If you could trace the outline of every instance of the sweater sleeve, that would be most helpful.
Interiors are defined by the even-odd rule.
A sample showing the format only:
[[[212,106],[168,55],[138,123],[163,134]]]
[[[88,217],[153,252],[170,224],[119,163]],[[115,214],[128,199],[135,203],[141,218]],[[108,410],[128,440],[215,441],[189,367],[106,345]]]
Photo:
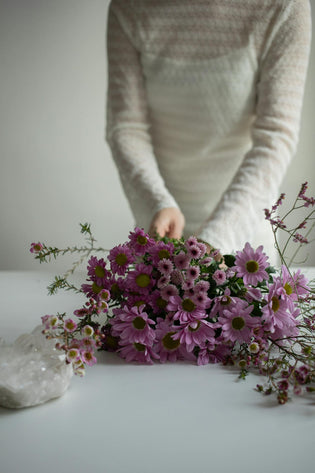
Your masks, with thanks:
[[[150,136],[150,126],[149,122],[144,81],[140,59],[140,54],[135,44],[135,38],[125,21],[114,10],[111,3],[109,8],[107,36],[108,70],[107,117],[106,132],[106,137],[119,173],[122,185],[138,225],[148,229],[152,217],[159,210],[165,207],[179,207],[166,187],[157,165]]]
[[[256,116],[252,128],[252,147],[246,155],[235,176],[210,217],[201,228],[199,237],[225,252],[236,250],[247,241],[250,241],[263,221],[263,209],[270,206],[278,195],[280,185],[297,145],[304,88],[309,55],[311,34],[311,23],[310,6],[308,0],[285,1],[281,12],[270,27],[260,59],[259,78],[256,91],[257,95]]]

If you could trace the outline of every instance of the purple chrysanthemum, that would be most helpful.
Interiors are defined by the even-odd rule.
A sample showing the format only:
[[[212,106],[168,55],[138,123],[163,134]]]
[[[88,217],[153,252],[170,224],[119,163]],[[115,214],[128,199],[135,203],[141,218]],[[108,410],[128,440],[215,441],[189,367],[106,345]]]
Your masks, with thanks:
[[[155,336],[155,332],[151,326],[155,324],[154,320],[150,319],[148,315],[144,310],[144,306],[127,308],[129,307],[125,306],[121,309],[114,309],[115,317],[111,320],[112,326],[112,334],[115,336],[120,336],[122,340],[126,339],[131,343],[139,343],[144,344],[147,346],[152,346]]]
[[[215,332],[213,326],[207,321],[198,319],[198,320],[191,321],[180,327],[177,331],[173,336],[173,340],[179,340],[181,344],[185,344],[188,352],[191,352],[195,346],[201,346],[207,341],[211,344],[215,344]]]
[[[277,337],[280,329],[282,337],[288,336],[289,332],[292,333],[292,328],[298,324],[296,318],[299,313],[299,309],[295,307],[293,300],[286,294],[281,281],[278,277],[269,288],[268,294],[266,296],[267,304],[262,309],[263,314],[262,319],[264,322],[264,330],[274,333],[277,329]]]
[[[181,345],[180,340],[174,340],[173,336],[176,334],[176,329],[173,327],[171,322],[161,318],[157,318],[156,335],[156,340],[155,351],[159,354],[161,363],[165,363],[167,361],[176,362],[174,361],[180,360],[187,359],[191,361],[195,361],[195,356],[187,352],[185,346]]]
[[[99,259],[97,257],[93,256],[89,259],[87,269],[90,280],[96,283],[96,285],[100,287],[104,287],[105,282],[108,277],[108,272],[106,268],[106,263],[104,259],[103,258]]]
[[[129,264],[133,262],[134,258],[130,249],[127,245],[118,245],[111,250],[108,256],[109,262],[110,260],[111,270],[119,275],[124,275]]]
[[[134,231],[130,232],[129,236],[130,244],[129,242],[130,247],[136,255],[144,255],[155,243],[155,242],[152,238],[151,239],[147,233],[145,233],[143,229],[136,227]]]
[[[174,245],[171,243],[165,243],[161,241],[159,241],[149,248],[149,254],[150,254],[153,265],[157,266],[160,261],[164,259],[171,259],[172,256],[174,251]]]
[[[257,327],[259,323],[260,319],[249,316],[253,309],[253,306],[249,306],[245,308],[237,304],[229,308],[224,310],[219,320],[222,328],[222,335],[223,340],[233,342],[237,341],[241,343],[249,343],[253,334],[253,328]]]
[[[130,291],[132,291],[147,294],[152,287],[153,283],[152,275],[153,267],[142,263],[139,264],[135,266],[135,270],[129,272],[126,280],[126,284]]]
[[[236,252],[235,267],[233,268],[236,272],[238,277],[242,277],[246,286],[248,284],[256,286],[258,282],[269,279],[268,273],[264,270],[269,266],[268,262],[268,258],[264,252],[263,254],[263,246],[259,246],[255,251],[247,241],[243,250]]]
[[[306,277],[302,274],[300,268],[291,276],[286,266],[282,264],[281,271],[281,279],[283,287],[286,293],[292,300],[296,300],[300,297],[302,297],[309,294],[310,289],[308,285],[308,281]]]
[[[127,362],[137,361],[136,362],[140,363],[153,364],[153,359],[159,359],[159,356],[153,351],[152,347],[137,342],[131,343],[126,339],[119,342],[120,347],[117,351],[123,359],[124,358]]]
[[[171,296],[168,303],[167,307],[167,311],[174,312],[173,317],[174,320],[178,320],[182,323],[190,322],[196,319],[196,318],[201,319],[205,316],[205,309],[198,307],[196,303],[191,300],[193,299],[187,298],[182,299],[180,296]]]

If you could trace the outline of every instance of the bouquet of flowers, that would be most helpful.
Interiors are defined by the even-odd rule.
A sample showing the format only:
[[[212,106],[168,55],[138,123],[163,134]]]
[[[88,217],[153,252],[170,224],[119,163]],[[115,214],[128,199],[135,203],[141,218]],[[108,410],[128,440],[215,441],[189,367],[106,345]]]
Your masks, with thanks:
[[[292,391],[296,394],[314,391],[315,363],[314,345],[315,337],[315,316],[313,312],[313,289],[300,270],[292,273],[279,246],[277,235],[279,229],[288,232],[288,242],[293,239],[300,247],[309,240],[298,232],[314,219],[312,209],[297,228],[287,229],[284,220],[290,213],[301,207],[314,207],[315,201],[305,195],[307,185],[303,184],[294,205],[284,218],[275,215],[284,197],[283,193],[272,209],[264,211],[272,226],[282,263],[280,273],[271,267],[261,245],[256,250],[248,243],[234,255],[222,255],[218,249],[209,250],[207,245],[193,236],[187,239],[152,238],[138,227],[130,233],[128,241],[107,251],[96,247],[89,224],[81,225],[81,232],[88,238],[88,246],[60,249],[36,242],[31,245],[31,251],[40,262],[68,253],[82,253],[81,257],[63,277],[56,277],[48,291],[52,294],[60,288],[85,293],[86,303],[69,318],[66,313],[42,316],[43,331],[48,338],[56,338],[56,347],[66,352],[66,362],[72,364],[75,374],[84,375],[86,365],[90,366],[97,362],[95,350],[115,351],[128,362],[147,363],[186,360],[201,365],[220,362],[239,366],[241,379],[252,369],[265,376],[266,384],[257,386],[257,390],[265,394],[276,393],[279,403],[284,404]],[[68,281],[68,277],[87,256],[87,281],[78,289]],[[95,255],[98,251],[103,253],[100,258]]]

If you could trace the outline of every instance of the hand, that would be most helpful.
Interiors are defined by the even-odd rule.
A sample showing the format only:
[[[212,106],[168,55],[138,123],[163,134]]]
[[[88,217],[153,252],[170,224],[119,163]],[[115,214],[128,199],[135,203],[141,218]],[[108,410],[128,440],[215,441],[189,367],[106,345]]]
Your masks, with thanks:
[[[162,209],[155,214],[152,220],[149,230],[149,234],[153,237],[156,232],[162,237],[166,236],[170,238],[178,239],[182,237],[183,231],[185,224],[185,219],[182,213],[178,208],[174,207],[170,207]]]

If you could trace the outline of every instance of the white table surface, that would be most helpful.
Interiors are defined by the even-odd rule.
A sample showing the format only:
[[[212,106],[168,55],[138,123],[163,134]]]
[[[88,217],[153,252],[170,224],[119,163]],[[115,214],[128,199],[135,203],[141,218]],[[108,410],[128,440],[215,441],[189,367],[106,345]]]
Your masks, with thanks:
[[[198,366],[180,363],[149,366],[127,364],[114,354],[103,353],[99,363],[88,370],[85,378],[74,377],[66,394],[58,399],[36,407],[18,410],[0,409],[0,473],[76,473],[91,472],[114,473],[177,473],[233,472],[252,473],[296,473],[302,471],[314,471],[315,459],[315,397],[297,398],[282,407],[278,405],[275,397],[263,397],[252,389],[262,379],[252,374],[246,381],[237,381],[237,371],[217,365]],[[0,272],[0,335],[11,342],[22,333],[29,332],[38,324],[41,315],[73,310],[81,304],[80,296],[64,292],[48,297],[46,288],[54,275],[41,272]]]

